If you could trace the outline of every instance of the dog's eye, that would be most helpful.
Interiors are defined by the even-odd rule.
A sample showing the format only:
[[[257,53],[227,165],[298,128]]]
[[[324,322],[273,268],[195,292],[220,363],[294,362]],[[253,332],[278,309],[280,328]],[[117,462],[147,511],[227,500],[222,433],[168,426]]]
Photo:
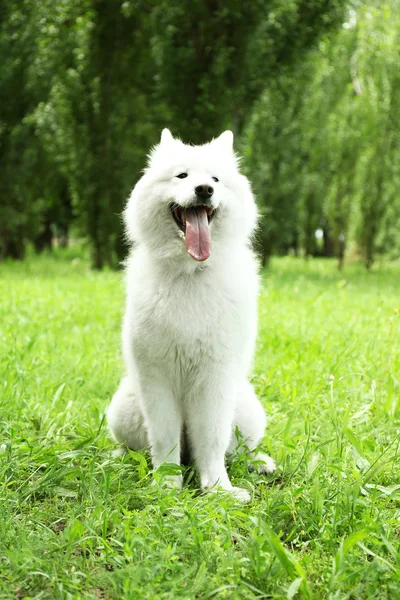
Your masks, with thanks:
[[[189,175],[185,172],[179,174],[175,177],[182,179],[186,178]]]
[[[219,179],[216,177],[214,176],[212,177],[213,181],[218,182],[219,182]]]

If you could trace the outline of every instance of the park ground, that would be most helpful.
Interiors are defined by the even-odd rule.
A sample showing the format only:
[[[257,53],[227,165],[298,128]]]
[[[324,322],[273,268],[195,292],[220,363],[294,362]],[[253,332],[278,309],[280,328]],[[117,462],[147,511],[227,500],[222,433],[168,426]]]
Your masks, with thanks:
[[[368,599],[400,598],[400,468],[399,464],[400,422],[400,264],[381,263],[367,273],[360,264],[350,264],[340,274],[332,261],[275,258],[263,275],[259,309],[259,330],[253,382],[270,418],[263,448],[275,458],[279,466],[275,476],[265,477],[249,471],[245,455],[232,457],[229,469],[234,483],[252,491],[252,503],[242,506],[223,493],[204,495],[198,492],[196,474],[189,468],[185,473],[185,485],[181,494],[153,484],[150,462],[144,452],[114,458],[103,415],[123,371],[120,349],[120,322],[124,304],[123,275],[117,271],[92,272],[78,248],[54,256],[30,257],[23,263],[0,263],[0,599],[172,599],[180,598],[251,599],[263,598]]]

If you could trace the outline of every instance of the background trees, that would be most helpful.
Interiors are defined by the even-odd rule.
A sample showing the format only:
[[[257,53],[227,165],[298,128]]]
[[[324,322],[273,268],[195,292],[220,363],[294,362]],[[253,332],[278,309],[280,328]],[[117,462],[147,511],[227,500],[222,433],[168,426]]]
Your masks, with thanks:
[[[339,29],[323,35],[313,49],[306,53],[302,65],[281,71],[272,84],[268,85],[254,111],[243,141],[248,172],[252,175],[265,218],[263,251],[265,259],[273,252],[287,251],[288,241],[295,250],[300,245],[306,255],[317,253],[315,233],[319,228],[323,236],[323,254],[337,256],[340,268],[343,263],[345,249],[356,242],[367,267],[371,266],[377,250],[399,256],[400,249],[395,232],[398,228],[398,172],[397,147],[399,120],[395,109],[399,86],[395,65],[399,59],[399,2],[395,1],[386,3],[360,3],[356,9],[348,7],[346,18]]]
[[[154,0],[145,3],[138,0],[40,0],[36,2],[0,0],[0,257],[22,258],[28,242],[38,251],[50,245],[55,232],[66,243],[69,229],[90,243],[93,267],[114,266],[125,256],[120,214],[126,198],[138,177],[150,145],[157,143],[160,130],[166,125],[188,142],[199,143],[219,134],[224,128],[233,128],[246,172],[251,177],[263,217],[257,243],[265,263],[272,253],[334,254],[342,267],[345,251],[351,248],[360,252],[369,268],[377,252],[396,257],[400,253],[398,184],[399,180],[399,117],[397,112],[399,89],[399,0],[361,2],[340,0],[256,0],[252,2],[205,0]]]

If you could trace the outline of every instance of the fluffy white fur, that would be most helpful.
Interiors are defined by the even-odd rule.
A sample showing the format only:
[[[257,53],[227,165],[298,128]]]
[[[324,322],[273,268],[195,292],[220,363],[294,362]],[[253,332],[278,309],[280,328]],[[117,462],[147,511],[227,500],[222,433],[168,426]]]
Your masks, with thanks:
[[[256,225],[257,213],[249,182],[239,171],[236,157],[232,149],[233,135],[228,131],[209,143],[201,146],[187,146],[164,129],[160,143],[150,154],[148,167],[132,192],[125,211],[126,229],[134,247],[128,262],[126,274],[127,302],[123,328],[123,349],[127,372],[109,406],[107,416],[110,429],[115,440],[124,446],[134,449],[150,447],[155,470],[164,462],[180,463],[182,427],[186,427],[191,453],[199,473],[202,489],[221,487],[246,502],[250,497],[246,490],[232,486],[225,467],[225,455],[237,444],[234,432],[237,425],[249,449],[255,448],[263,437],[266,422],[265,413],[248,380],[255,342],[258,286],[257,263],[248,244]],[[212,250],[210,257],[203,262],[197,262],[187,253],[184,234],[173,219],[170,208],[173,202],[185,208],[195,201],[194,187],[205,184],[213,187],[212,206],[216,212],[211,224]],[[263,472],[270,473],[275,469],[274,461],[266,455],[257,454]],[[173,477],[169,483],[181,487],[181,477]],[[189,174],[184,180],[176,176],[183,172]]]

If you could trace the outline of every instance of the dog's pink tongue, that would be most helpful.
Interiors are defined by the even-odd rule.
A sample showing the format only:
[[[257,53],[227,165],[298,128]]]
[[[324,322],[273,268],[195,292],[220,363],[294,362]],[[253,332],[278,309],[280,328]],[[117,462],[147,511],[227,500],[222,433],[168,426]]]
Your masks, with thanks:
[[[194,208],[186,209],[185,213],[186,229],[186,248],[191,257],[198,261],[204,261],[210,256],[212,245],[212,243],[206,207],[196,207]]]

